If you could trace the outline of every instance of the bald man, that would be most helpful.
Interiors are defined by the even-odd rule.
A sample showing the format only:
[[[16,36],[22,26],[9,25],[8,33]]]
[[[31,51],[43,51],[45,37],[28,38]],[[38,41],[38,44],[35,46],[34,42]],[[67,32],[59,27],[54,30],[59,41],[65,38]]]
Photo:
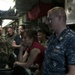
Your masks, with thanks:
[[[51,35],[49,39],[49,42],[48,47],[45,51],[47,52],[45,52],[45,56],[43,64],[42,75],[75,75],[75,32],[70,29],[66,27],[66,14],[63,8],[61,7],[55,7],[51,9],[50,9],[47,14],[47,23],[49,27],[49,28],[53,30],[54,34]]]

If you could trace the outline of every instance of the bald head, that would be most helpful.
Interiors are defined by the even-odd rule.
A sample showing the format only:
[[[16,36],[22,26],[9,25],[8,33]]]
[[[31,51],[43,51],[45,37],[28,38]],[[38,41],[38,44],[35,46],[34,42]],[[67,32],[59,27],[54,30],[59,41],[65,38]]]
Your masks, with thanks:
[[[55,7],[51,9],[48,11],[49,16],[50,15],[57,16],[58,17],[62,17],[64,22],[66,22],[66,15],[65,10],[61,7]]]

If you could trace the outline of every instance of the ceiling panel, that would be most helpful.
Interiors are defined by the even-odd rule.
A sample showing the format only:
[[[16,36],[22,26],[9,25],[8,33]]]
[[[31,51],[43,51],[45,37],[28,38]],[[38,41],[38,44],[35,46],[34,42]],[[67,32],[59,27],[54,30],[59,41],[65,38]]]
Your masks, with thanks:
[[[23,11],[24,11],[24,12],[29,10],[33,8],[35,6],[39,4],[39,2],[48,3],[56,3],[56,4],[60,3],[60,5],[64,3],[65,0],[16,0],[16,6],[17,10],[20,10],[20,12]]]

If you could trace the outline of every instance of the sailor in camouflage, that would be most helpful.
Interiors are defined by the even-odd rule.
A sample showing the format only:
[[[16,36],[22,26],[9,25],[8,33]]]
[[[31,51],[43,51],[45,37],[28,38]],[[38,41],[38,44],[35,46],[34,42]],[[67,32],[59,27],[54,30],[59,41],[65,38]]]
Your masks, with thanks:
[[[7,43],[9,54],[13,52],[12,42],[16,35],[14,31],[14,28],[12,27],[7,27],[7,35],[6,33],[5,38]]]
[[[2,68],[6,65],[2,65],[5,64],[8,62],[8,48],[6,43],[5,38],[2,34],[2,26],[0,26],[0,65],[1,63],[0,68]]]
[[[2,36],[0,36],[0,52],[4,52],[7,53],[8,52],[7,49],[7,45],[4,37]]]

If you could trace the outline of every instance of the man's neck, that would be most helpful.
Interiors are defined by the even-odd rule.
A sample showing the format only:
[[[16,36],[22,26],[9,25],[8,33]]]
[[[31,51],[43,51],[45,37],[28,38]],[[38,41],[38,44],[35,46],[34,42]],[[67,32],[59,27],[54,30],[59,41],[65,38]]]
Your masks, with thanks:
[[[58,36],[66,29],[68,28],[65,27],[61,27],[63,28],[59,28],[55,33],[57,37]]]

